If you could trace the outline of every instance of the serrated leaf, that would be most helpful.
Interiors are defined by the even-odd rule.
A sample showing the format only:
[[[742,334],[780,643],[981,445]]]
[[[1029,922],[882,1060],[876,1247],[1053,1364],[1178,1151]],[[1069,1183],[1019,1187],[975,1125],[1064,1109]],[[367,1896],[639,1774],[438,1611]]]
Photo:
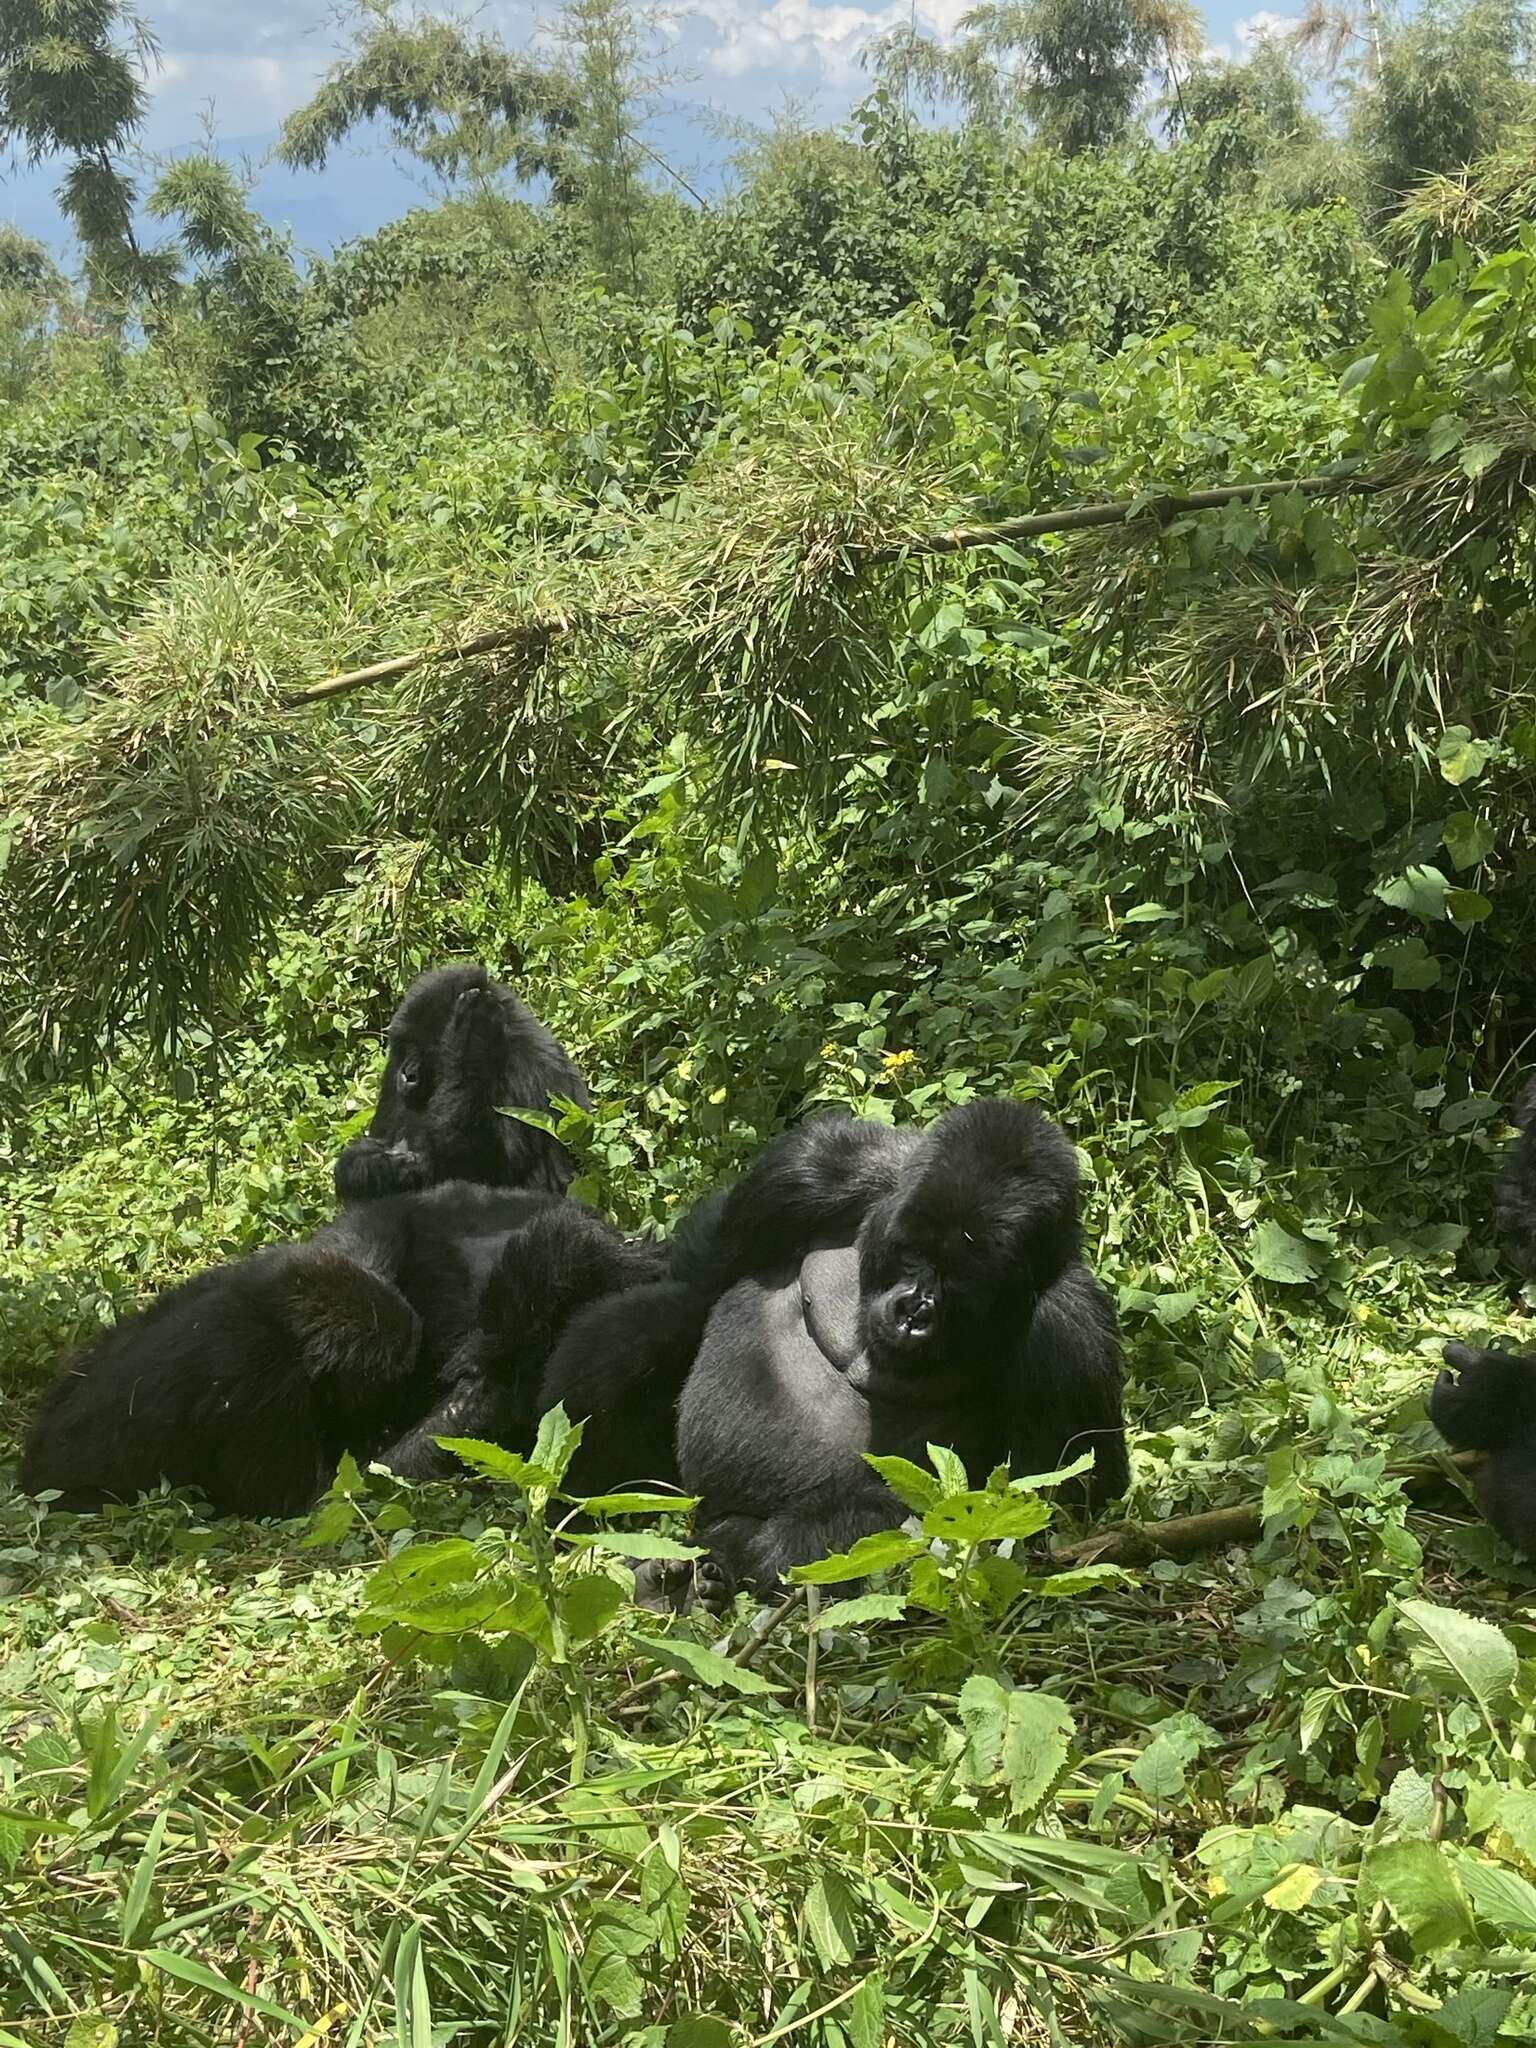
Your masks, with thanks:
[[[938,1479],[942,1492],[946,1496],[964,1493],[969,1489],[970,1481],[962,1460],[950,1446],[928,1443],[925,1448]]]
[[[843,2013],[845,2027],[854,2048],[883,2048],[887,2037],[885,2021],[886,2005],[883,1977],[877,1972],[863,1979]]]
[[[1010,1493],[1003,1496],[973,1493],[949,1497],[939,1502],[922,1517],[922,1526],[927,1537],[966,1546],[1032,1536],[1048,1525],[1053,1511],[1047,1502],[1029,1493]]]
[[[1278,1284],[1295,1285],[1313,1281],[1322,1269],[1322,1259],[1317,1249],[1307,1242],[1295,1237],[1276,1222],[1269,1220],[1260,1224],[1250,1238],[1249,1261],[1252,1271],[1260,1277]]]
[[[792,1566],[787,1576],[794,1582],[813,1585],[836,1584],[910,1561],[924,1552],[924,1544],[899,1530],[877,1532],[860,1539],[850,1551],[811,1564]]]
[[[853,1895],[845,1880],[836,1871],[827,1871],[814,1882],[805,1900],[804,1916],[807,1932],[824,1970],[851,1963],[857,1950],[857,1931]]]
[[[558,1612],[568,1640],[574,1645],[591,1640],[626,1603],[625,1592],[614,1580],[594,1571],[575,1579],[562,1590],[558,1602]]]
[[[1456,868],[1463,869],[1480,865],[1492,851],[1496,842],[1496,833],[1489,822],[1470,810],[1452,814],[1446,819],[1441,836]]]
[[[643,1650],[659,1664],[693,1678],[707,1687],[753,1696],[771,1693],[773,1688],[770,1682],[759,1674],[732,1662],[727,1657],[685,1638],[655,1639],[638,1635],[632,1639],[636,1647]]]
[[[960,1716],[967,1733],[967,1759],[972,1776],[984,1784],[1001,1775],[1008,1790],[1010,1808],[1016,1812],[1032,1811],[1048,1794],[1067,1761],[1076,1724],[1065,1702],[1047,1693],[1006,1688],[989,1676],[975,1673],[962,1688],[959,1703]]]
[[[1110,1586],[1128,1586],[1137,1583],[1135,1575],[1122,1567],[1110,1564],[1097,1564],[1073,1568],[1027,1581],[1027,1589],[1033,1596],[1048,1599],[1064,1599],[1076,1597]]]
[[[1536,1945],[1536,1886],[1517,1873],[1491,1861],[1473,1856],[1460,1859],[1458,1871],[1477,1917],[1523,1946]]]
[[[1485,472],[1504,453],[1503,444],[1495,440],[1485,438],[1467,444],[1462,451],[1461,466],[1468,478],[1474,480]]]
[[[1410,1640],[1410,1658],[1415,1670],[1437,1690],[1453,1692],[1474,1700],[1492,1727],[1494,1714],[1509,1702],[1518,1667],[1516,1652],[1504,1633],[1491,1623],[1452,1608],[1441,1607],[1425,1600],[1400,1602],[1399,1618]]]
[[[833,1629],[859,1626],[870,1622],[900,1619],[906,1610],[906,1601],[900,1594],[869,1594],[833,1603],[821,1611],[813,1625],[818,1629]]]
[[[942,1497],[942,1489],[936,1476],[903,1457],[865,1453],[865,1462],[872,1467],[901,1503],[915,1513],[921,1514]]]
[[[697,1496],[644,1492],[621,1492],[584,1497],[578,1503],[583,1513],[595,1516],[627,1514],[681,1514],[690,1512],[699,1505]]]
[[[493,1480],[512,1485],[522,1491],[537,1489],[553,1490],[559,1482],[552,1470],[498,1445],[477,1439],[447,1437],[434,1439],[440,1447],[450,1452],[472,1469]]]
[[[1194,1714],[1182,1713],[1170,1717],[1157,1726],[1149,1743],[1131,1767],[1130,1776],[1139,1789],[1149,1798],[1159,1803],[1168,1803],[1182,1795],[1186,1787],[1188,1765],[1217,1740],[1214,1731]]]
[[[645,1531],[605,1531],[585,1534],[571,1538],[572,1547],[592,1550],[624,1557],[648,1559],[659,1558],[679,1560],[695,1559],[706,1555],[704,1550],[676,1539]]]
[[[1364,1859],[1361,1872],[1361,1888],[1382,1898],[1418,1953],[1425,1954],[1477,1939],[1469,1904],[1445,1850],[1426,1840],[1401,1840],[1376,1846]]]

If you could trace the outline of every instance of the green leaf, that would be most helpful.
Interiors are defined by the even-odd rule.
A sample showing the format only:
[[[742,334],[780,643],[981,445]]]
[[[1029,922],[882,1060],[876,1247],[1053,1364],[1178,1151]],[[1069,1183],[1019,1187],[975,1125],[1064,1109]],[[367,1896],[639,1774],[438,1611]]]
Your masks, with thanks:
[[[1447,890],[1445,898],[1446,915],[1459,925],[1473,925],[1483,922],[1491,915],[1492,905],[1488,898],[1478,892],[1453,888]]]
[[[1375,949],[1373,963],[1390,970],[1393,990],[1424,990],[1437,986],[1442,976],[1442,964],[1429,951],[1424,939],[1416,935],[1408,938],[1388,943]]]
[[[1431,462],[1438,462],[1465,438],[1467,431],[1467,421],[1454,413],[1443,413],[1432,421],[1424,437],[1425,454]]]
[[[1377,354],[1369,354],[1353,361],[1346,369],[1340,379],[1339,390],[1342,395],[1362,384],[1371,376],[1379,359]]]
[[[1034,1596],[1047,1599],[1068,1599],[1100,1590],[1107,1586],[1128,1586],[1136,1583],[1135,1575],[1122,1567],[1110,1564],[1093,1564],[1074,1568],[1028,1580],[1028,1590]]]
[[[694,1678],[707,1687],[755,1696],[771,1693],[773,1688],[769,1681],[756,1672],[738,1665],[716,1652],[685,1638],[655,1639],[638,1635],[632,1639],[636,1647],[643,1650],[659,1664]]]
[[[1457,1869],[1477,1917],[1524,1947],[1536,1946],[1536,1886],[1519,1874],[1489,1860],[1470,1855],[1460,1858]]]
[[[977,1674],[968,1679],[960,1694],[959,1710],[967,1735],[967,1757],[972,1776],[984,1783],[1001,1775],[1008,1789],[1010,1807],[1015,1813],[1035,1810],[1050,1791],[1067,1762],[1076,1724],[1066,1703],[1049,1693],[1007,1689],[990,1676]]]
[[[433,2030],[431,2008],[422,1951],[422,1931],[420,1923],[413,1920],[406,1925],[396,1953],[394,1976],[397,2024],[396,2038],[400,2048],[433,2048]]]
[[[1459,787],[1476,780],[1483,772],[1492,750],[1489,745],[1474,739],[1469,728],[1461,725],[1447,727],[1440,740],[1437,749],[1437,758],[1442,776],[1451,785]]]
[[[1028,1493],[1009,1493],[1003,1496],[974,1492],[944,1499],[922,1516],[923,1530],[928,1537],[967,1546],[988,1542],[1026,1538],[1045,1528],[1052,1518],[1051,1504]]]
[[[1413,1668],[1436,1690],[1461,1694],[1477,1703],[1491,1726],[1494,1714],[1508,1704],[1519,1665],[1514,1647],[1499,1628],[1479,1618],[1423,1600],[1401,1601],[1397,1612],[1408,1637]]]
[[[1313,1281],[1322,1269],[1322,1257],[1316,1247],[1292,1235],[1271,1219],[1260,1224],[1250,1240],[1249,1261],[1252,1271],[1261,1278],[1278,1284],[1295,1285]]]
[[[1467,444],[1462,451],[1461,466],[1468,479],[1475,479],[1484,473],[1504,452],[1504,445],[1496,440],[1484,438]]]
[[[969,1490],[970,1481],[963,1462],[951,1447],[929,1443],[924,1446],[945,1496],[963,1494]]]
[[[1467,1899],[1446,1852],[1440,1845],[1421,1839],[1401,1840],[1379,1845],[1368,1853],[1361,1867],[1362,1891],[1382,1898],[1418,1953],[1425,1954],[1477,1939]]]
[[[699,1504],[696,1496],[642,1492],[621,1492],[584,1497],[578,1503],[582,1512],[594,1516],[638,1514],[690,1513]]]
[[[283,2007],[235,1984],[200,1962],[161,1947],[143,1951],[142,1960],[162,1972],[205,1991],[215,1994],[230,2003],[290,2027],[300,2034],[308,2030],[304,2021]]]
[[[532,1466],[553,1475],[552,1484],[556,1487],[562,1481],[584,1433],[585,1423],[571,1424],[562,1405],[558,1404],[541,1418],[532,1454]]]
[[[559,1483],[553,1470],[494,1444],[475,1439],[453,1438],[436,1438],[438,1445],[458,1457],[472,1469],[493,1480],[511,1485],[524,1492],[538,1489],[552,1491]]]
[[[1153,1731],[1152,1739],[1131,1767],[1130,1777],[1146,1797],[1159,1803],[1168,1803],[1181,1796],[1186,1787],[1188,1766],[1205,1749],[1218,1741],[1214,1731],[1198,1717],[1188,1713],[1181,1713],[1163,1720]]]
[[[573,1645],[585,1642],[596,1636],[626,1603],[626,1594],[615,1581],[600,1573],[594,1572],[579,1577],[565,1587],[559,1596],[558,1609],[567,1638]]]
[[[1460,811],[1448,817],[1442,829],[1442,840],[1450,854],[1455,868],[1462,869],[1477,866],[1487,859],[1497,841],[1494,829],[1485,819],[1470,811]]]
[[[675,1539],[643,1531],[608,1531],[577,1535],[568,1539],[572,1546],[630,1558],[664,1558],[680,1560],[699,1558],[706,1554],[701,1548]]]
[[[793,1582],[816,1585],[837,1584],[907,1562],[923,1553],[924,1543],[898,1530],[876,1532],[860,1539],[850,1551],[810,1564],[791,1567],[788,1576]]]
[[[824,1970],[849,1964],[857,1953],[858,1937],[853,1895],[847,1883],[836,1871],[827,1870],[815,1881],[807,1895],[804,1908],[805,1926]]]
[[[833,1603],[821,1611],[814,1625],[819,1629],[833,1629],[859,1626],[869,1622],[899,1619],[906,1611],[907,1601],[899,1594],[868,1594]]]
[[[64,2048],[117,2048],[119,2036],[116,2026],[101,2014],[81,2014],[72,2024],[64,2041]]]
[[[665,2048],[732,2048],[737,2038],[731,2026],[721,2019],[707,2016],[693,2016],[674,2021],[665,2031]]]
[[[886,2004],[883,1978],[877,1971],[864,1979],[843,2011],[842,2017],[853,2048],[882,2048],[887,2038],[886,2025]]]
[[[942,1497],[942,1489],[936,1477],[904,1457],[865,1453],[865,1462],[871,1466],[901,1502],[915,1513],[920,1514],[933,1505]]]
[[[1437,868],[1424,865],[1412,865],[1400,874],[1375,884],[1374,894],[1390,907],[1402,910],[1430,924],[1444,919],[1447,881]]]

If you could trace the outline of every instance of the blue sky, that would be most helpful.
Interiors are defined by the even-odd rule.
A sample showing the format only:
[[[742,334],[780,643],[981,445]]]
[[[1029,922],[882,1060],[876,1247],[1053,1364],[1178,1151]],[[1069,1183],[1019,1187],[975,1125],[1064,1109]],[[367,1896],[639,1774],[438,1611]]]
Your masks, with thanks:
[[[364,138],[316,175],[263,166],[285,114],[304,102],[341,50],[343,38],[324,0],[139,0],[161,47],[143,143],[153,153],[168,156],[199,142],[210,119],[219,152],[258,171],[253,201],[268,220],[290,227],[301,248],[322,252],[403,212],[429,194],[418,172],[395,161],[382,141]],[[653,147],[700,189],[718,189],[735,134],[766,126],[792,105],[805,120],[823,124],[840,119],[868,85],[860,53],[873,34],[912,18],[935,35],[948,35],[970,0],[671,0],[659,40],[673,78],[648,133]],[[61,167],[45,165],[33,170],[12,166],[0,184],[0,218],[58,247],[66,237],[52,194]],[[544,48],[555,9],[520,0],[486,0],[476,23],[513,47]],[[1238,55],[1257,29],[1282,17],[1215,0],[1206,28],[1214,50]]]

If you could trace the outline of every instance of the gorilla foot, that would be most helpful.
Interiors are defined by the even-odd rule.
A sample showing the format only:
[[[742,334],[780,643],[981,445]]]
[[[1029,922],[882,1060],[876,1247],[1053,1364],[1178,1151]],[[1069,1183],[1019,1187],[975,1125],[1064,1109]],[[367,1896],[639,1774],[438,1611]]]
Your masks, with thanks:
[[[734,1588],[722,1567],[712,1557],[696,1559],[652,1559],[639,1566],[635,1574],[635,1604],[648,1612],[682,1614],[699,1609],[716,1616],[723,1615],[733,1599]]]

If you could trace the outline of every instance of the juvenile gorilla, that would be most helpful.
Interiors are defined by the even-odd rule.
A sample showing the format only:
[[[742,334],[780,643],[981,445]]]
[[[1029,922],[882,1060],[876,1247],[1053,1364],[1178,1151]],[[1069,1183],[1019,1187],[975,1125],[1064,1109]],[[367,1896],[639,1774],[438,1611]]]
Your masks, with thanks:
[[[1454,1450],[1486,1452],[1486,1460],[1472,1477],[1484,1518],[1511,1547],[1525,1558],[1536,1560],[1536,1358],[1449,1343],[1444,1346],[1445,1369],[1437,1377],[1427,1402],[1430,1420]]]
[[[1508,1256],[1524,1279],[1536,1279],[1536,1077],[1532,1077],[1523,1087],[1510,1114],[1520,1133],[1508,1156],[1497,1184],[1495,1202],[1497,1226]]]
[[[217,1512],[254,1516],[299,1514],[328,1486],[342,1452],[391,1464],[405,1475],[455,1467],[429,1440],[433,1433],[496,1436],[520,1423],[508,1364],[524,1341],[541,1360],[563,1315],[645,1256],[631,1252],[595,1215],[547,1194],[454,1183],[357,1206],[306,1244],[275,1247],[182,1284],[66,1362],[33,1418],[23,1458],[21,1483],[29,1491],[57,1490],[73,1510],[134,1498],[161,1482],[198,1488]],[[476,1347],[487,1324],[498,1334],[487,1361]]]
[[[953,1447],[978,1483],[1000,1462],[1021,1474],[1052,1469],[1091,1449],[1095,1465],[1083,1493],[1095,1505],[1122,1492],[1130,1477],[1123,1430],[1121,1357],[1113,1305],[1081,1259],[1076,1156],[1066,1137],[1035,1108],[1008,1101],[974,1103],[946,1115],[921,1136],[845,1119],[815,1122],[779,1139],[722,1202],[698,1254],[706,1292],[721,1289],[679,1406],[679,1467],[684,1488],[701,1496],[699,1536],[733,1578],[769,1589],[791,1565],[846,1549],[861,1536],[898,1524],[907,1512],[862,1458],[866,1450],[924,1461],[927,1442]]]
[[[341,1152],[334,1174],[337,1197],[346,1204],[458,1180],[496,1187],[527,1187],[561,1195],[571,1180],[572,1166],[565,1149],[551,1136],[498,1111],[513,1107],[546,1112],[554,1095],[591,1106],[584,1081],[562,1046],[508,987],[492,980],[482,965],[443,967],[424,973],[409,988],[388,1029],[388,1054],[375,1113],[368,1132]]]

